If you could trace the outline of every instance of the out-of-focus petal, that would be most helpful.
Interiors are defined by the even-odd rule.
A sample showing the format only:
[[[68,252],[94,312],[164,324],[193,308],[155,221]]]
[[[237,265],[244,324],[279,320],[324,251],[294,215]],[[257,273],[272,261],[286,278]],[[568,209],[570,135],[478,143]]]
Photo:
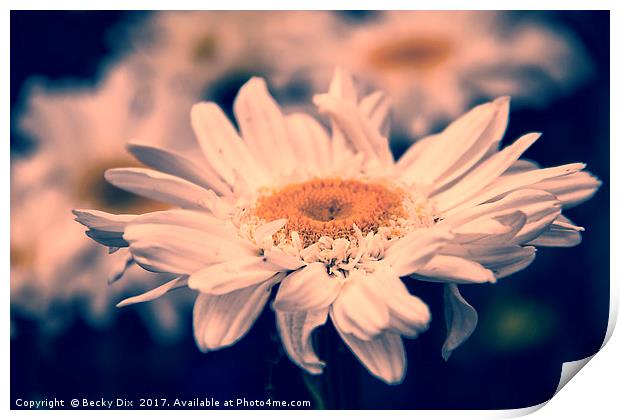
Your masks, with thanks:
[[[458,290],[458,286],[454,284],[446,284],[444,287],[444,309],[447,331],[447,337],[442,348],[442,356],[446,361],[450,357],[453,351],[469,338],[476,328],[478,320],[478,315],[475,309],[468,303],[464,299]]]
[[[277,327],[285,350],[290,360],[297,365],[312,374],[321,374],[326,363],[319,359],[315,353],[312,341],[312,332],[317,328],[325,324],[329,310],[326,308],[319,311],[311,312],[290,312],[276,311]]]

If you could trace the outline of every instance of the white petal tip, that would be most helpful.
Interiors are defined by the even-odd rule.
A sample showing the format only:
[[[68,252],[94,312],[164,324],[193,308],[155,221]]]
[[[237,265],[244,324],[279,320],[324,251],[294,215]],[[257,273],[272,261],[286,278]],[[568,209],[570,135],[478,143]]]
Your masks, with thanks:
[[[442,357],[446,363],[451,356],[453,350],[443,349],[442,350]]]

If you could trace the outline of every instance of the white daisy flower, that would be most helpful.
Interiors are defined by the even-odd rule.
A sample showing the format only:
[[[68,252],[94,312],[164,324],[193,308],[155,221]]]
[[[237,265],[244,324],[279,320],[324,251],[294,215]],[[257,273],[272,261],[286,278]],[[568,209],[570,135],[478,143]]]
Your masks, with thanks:
[[[201,100],[213,85],[230,74],[237,72],[255,74],[264,68],[259,51],[258,38],[254,35],[261,32],[262,25],[266,25],[273,20],[271,13],[211,11],[162,11],[151,14],[143,23],[127,28],[127,39],[123,38],[122,47],[130,46],[129,53],[122,57],[120,64],[134,71],[143,98],[145,119],[156,121],[162,137],[173,138],[178,142],[187,139],[193,145],[193,136],[187,120],[192,105]]]
[[[394,115],[397,128],[415,135],[425,134],[437,124],[458,116],[479,97],[491,98],[508,95],[521,104],[543,105],[555,94],[572,88],[591,75],[591,64],[579,40],[565,29],[547,25],[527,17],[512,23],[505,12],[481,11],[386,11],[361,23],[351,22],[325,12],[296,12],[283,15],[280,24],[265,27],[265,46],[272,51],[269,55],[280,58],[272,62],[275,82],[282,85],[299,78],[308,79],[316,89],[325,86],[330,78],[330,70],[339,64],[349,69],[364,82],[386,91],[395,104]]]
[[[535,246],[571,246],[579,242],[581,229],[561,215],[561,210],[590,198],[600,184],[580,163],[542,169],[520,157],[540,134],[529,133],[503,149],[499,147],[508,119],[508,98],[501,98],[474,108],[441,132],[415,144],[396,162],[381,131],[386,117],[385,97],[380,91],[360,98],[349,74],[338,70],[327,94],[314,96],[320,111],[331,119],[331,135],[311,115],[299,114],[284,115],[270,95],[263,79],[253,78],[240,89],[234,108],[240,134],[215,103],[199,103],[192,109],[191,120],[202,155],[192,157],[134,142],[128,146],[134,156],[155,169],[121,168],[106,171],[106,179],[118,187],[180,208],[158,212],[116,215],[92,210],[76,210],[77,220],[88,227],[90,237],[104,244],[128,248],[137,264],[149,271],[177,274],[177,278],[149,292],[124,301],[120,305],[154,299],[174,288],[186,286],[199,292],[194,307],[194,332],[197,345],[204,352],[232,345],[246,333],[267,303],[272,289],[279,286],[273,305],[281,338],[290,360],[312,374],[321,373],[325,364],[314,352],[311,333],[330,318],[342,339],[371,373],[389,384],[401,382],[407,364],[401,336],[412,338],[428,328],[430,314],[427,305],[408,291],[402,277],[445,283],[445,299],[449,333],[443,350],[445,358],[473,332],[477,314],[459,293],[457,284],[493,282],[527,266],[534,258]]]
[[[107,280],[114,281],[132,256],[125,248],[109,256],[106,250],[95,244],[83,245],[83,230],[66,218],[78,202],[83,206],[97,206],[111,210],[143,212],[166,208],[160,203],[143,199],[110,187],[101,177],[105,168],[118,165],[134,165],[139,162],[128,158],[125,148],[126,138],[136,135],[158,141],[158,126],[146,123],[140,110],[141,90],[132,72],[120,65],[113,69],[105,80],[93,89],[68,90],[44,88],[40,83],[32,85],[20,124],[23,131],[37,141],[38,146],[31,156],[13,161],[11,167],[11,303],[17,313],[37,321],[46,333],[60,332],[78,318],[97,328],[108,326],[117,312],[115,305],[122,296],[146,290],[159,276],[136,269],[129,271],[126,281],[109,286]],[[187,306],[187,296],[178,298],[138,312],[155,338],[165,340],[178,337],[184,321],[180,309]]]

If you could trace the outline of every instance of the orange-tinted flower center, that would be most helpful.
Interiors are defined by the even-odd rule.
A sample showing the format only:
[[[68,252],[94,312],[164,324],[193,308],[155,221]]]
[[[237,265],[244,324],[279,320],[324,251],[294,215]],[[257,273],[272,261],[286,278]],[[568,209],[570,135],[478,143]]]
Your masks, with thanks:
[[[196,62],[210,61],[214,59],[216,55],[217,51],[217,38],[212,34],[208,33],[201,37],[200,37],[194,46],[192,52],[192,56]]]
[[[413,36],[411,37],[392,40],[371,50],[368,59],[370,64],[374,67],[380,70],[405,69],[418,70],[420,71],[429,69],[441,62],[448,57],[453,47],[445,40],[428,37]]]
[[[403,197],[401,193],[382,184],[332,178],[328,179],[317,179],[301,183],[291,184],[271,194],[259,199],[253,213],[263,220],[270,221],[282,218],[289,219],[285,228],[287,236],[295,230],[300,236],[305,247],[312,244],[322,236],[328,236],[334,239],[354,237],[356,225],[364,234],[377,231],[379,227],[388,226],[390,222],[406,215],[402,205]]]

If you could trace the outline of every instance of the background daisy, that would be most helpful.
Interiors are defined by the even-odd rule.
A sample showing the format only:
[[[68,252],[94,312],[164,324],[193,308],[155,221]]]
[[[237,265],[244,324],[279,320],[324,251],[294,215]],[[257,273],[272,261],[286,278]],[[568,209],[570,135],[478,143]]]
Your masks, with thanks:
[[[438,128],[437,124],[453,119],[479,99],[511,95],[517,105],[545,105],[554,95],[574,89],[591,75],[590,61],[579,39],[569,31],[558,26],[544,25],[531,14],[518,15],[510,12],[470,11],[384,11],[373,14],[358,21],[343,15],[316,12],[300,12],[283,15],[280,25],[265,28],[265,45],[276,59],[271,64],[276,75],[275,82],[284,84],[300,79],[309,81],[315,89],[326,84],[330,78],[328,69],[340,65],[349,69],[363,82],[386,91],[394,103],[394,122],[397,130],[418,136]],[[294,54],[302,49],[305,54]]]
[[[40,141],[36,153],[28,158],[15,161],[12,167],[12,279],[11,284],[12,302],[17,312],[40,323],[45,332],[56,333],[70,326],[77,315],[95,327],[109,326],[116,313],[113,309],[118,298],[131,291],[141,290],[153,281],[153,276],[131,270],[128,281],[109,285],[124,268],[127,255],[123,252],[113,254],[109,260],[107,251],[89,246],[80,249],[82,233],[63,222],[75,201],[128,211],[132,209],[157,209],[158,203],[132,198],[102,182],[102,171],[110,162],[129,162],[124,146],[126,136],[140,133],[156,140],[156,126],[142,123],[140,90],[130,72],[119,66],[99,87],[77,91],[49,91],[38,85],[32,88],[27,111],[21,122],[24,130]],[[158,339],[175,338],[181,332],[178,306],[183,302],[182,298],[175,304],[173,300],[159,307],[143,310],[144,319]]]

